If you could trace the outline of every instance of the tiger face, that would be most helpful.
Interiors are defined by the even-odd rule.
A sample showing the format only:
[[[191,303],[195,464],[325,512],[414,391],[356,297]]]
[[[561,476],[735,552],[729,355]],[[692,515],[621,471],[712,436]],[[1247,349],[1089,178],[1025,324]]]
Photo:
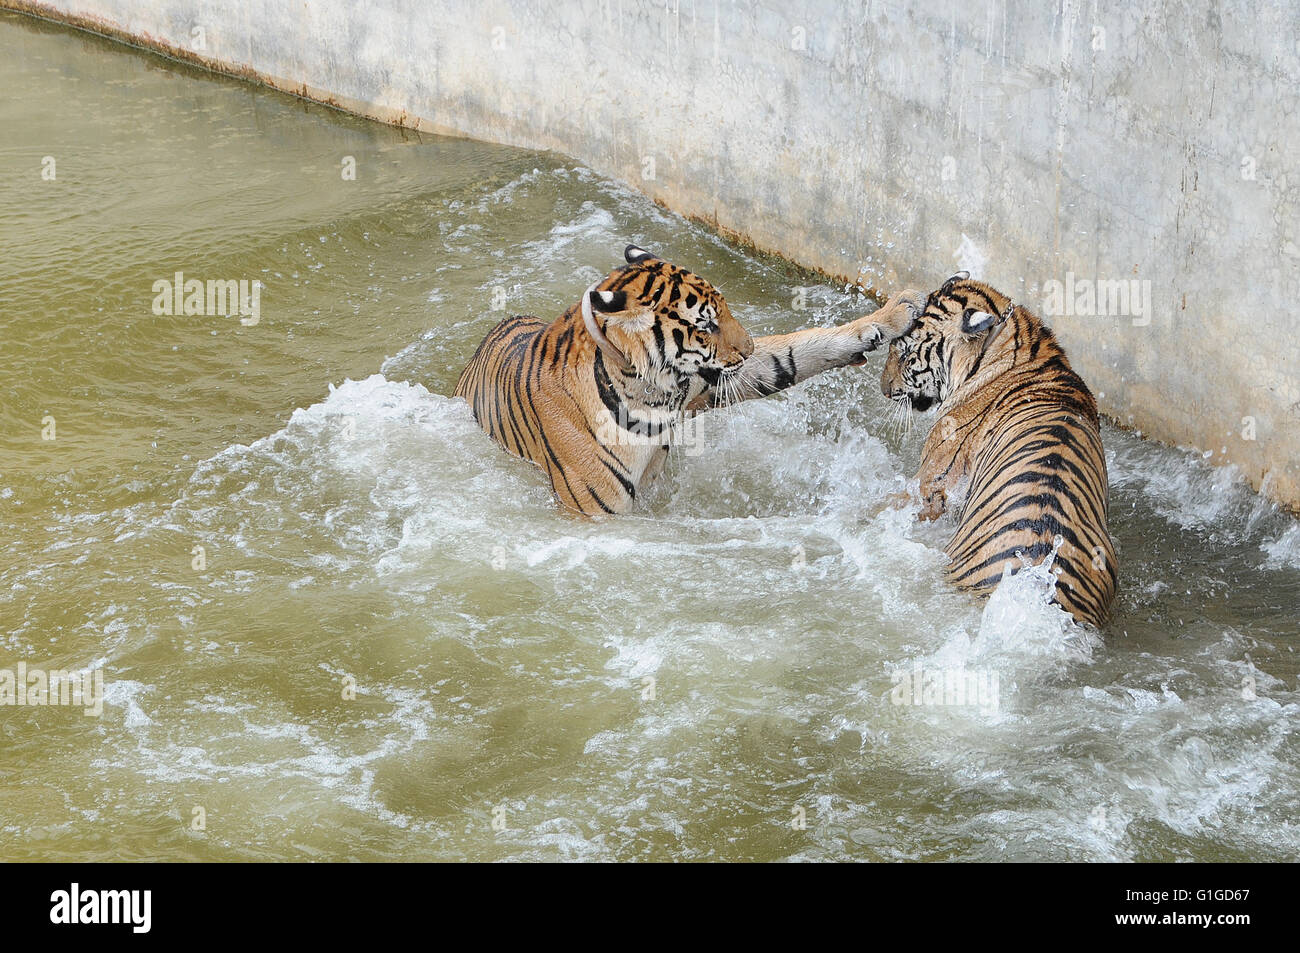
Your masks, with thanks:
[[[1009,312],[1010,300],[982,283],[969,280],[968,273],[961,272],[949,279],[943,287],[928,296],[924,310],[905,332],[891,342],[881,380],[881,392],[892,400],[909,402],[914,410],[922,412],[942,403],[967,380],[978,367],[988,345]]]
[[[620,349],[644,377],[671,376],[681,383],[697,376],[713,386],[725,372],[737,369],[753,351],[753,339],[732,315],[724,298],[709,282],[632,244],[624,250],[627,263],[587,290],[587,298],[592,310],[602,316],[606,336]]]

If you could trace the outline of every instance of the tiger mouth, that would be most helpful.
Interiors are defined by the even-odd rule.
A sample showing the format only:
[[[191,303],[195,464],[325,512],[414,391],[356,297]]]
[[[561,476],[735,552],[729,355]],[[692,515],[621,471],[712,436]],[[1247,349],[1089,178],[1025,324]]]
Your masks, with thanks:
[[[738,376],[745,362],[741,360],[727,365],[701,368],[698,374],[712,386],[716,386],[720,380],[732,380]]]
[[[897,402],[909,404],[912,410],[918,412],[924,412],[930,409],[936,402],[935,398],[921,393],[912,394],[906,393],[897,393],[891,399]]]

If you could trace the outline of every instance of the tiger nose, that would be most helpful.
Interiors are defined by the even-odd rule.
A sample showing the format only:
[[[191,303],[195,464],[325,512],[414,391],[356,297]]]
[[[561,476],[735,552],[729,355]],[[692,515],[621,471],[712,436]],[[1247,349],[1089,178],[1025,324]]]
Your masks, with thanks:
[[[752,337],[734,316],[724,307],[721,312],[719,322],[720,327],[719,356],[728,364],[746,359],[753,353],[754,345]]]

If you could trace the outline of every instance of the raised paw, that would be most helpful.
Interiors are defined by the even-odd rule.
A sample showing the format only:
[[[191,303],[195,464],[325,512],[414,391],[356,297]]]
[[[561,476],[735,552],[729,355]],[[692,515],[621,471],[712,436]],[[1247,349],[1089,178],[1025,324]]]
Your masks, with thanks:
[[[864,353],[874,350],[882,343],[890,341],[906,332],[913,322],[924,310],[927,295],[912,288],[894,294],[880,309],[859,319],[860,328],[859,333]]]
[[[905,332],[913,321],[921,315],[925,308],[928,294],[909,288],[894,294],[874,316],[879,324],[885,325],[892,333],[890,337],[895,337]]]

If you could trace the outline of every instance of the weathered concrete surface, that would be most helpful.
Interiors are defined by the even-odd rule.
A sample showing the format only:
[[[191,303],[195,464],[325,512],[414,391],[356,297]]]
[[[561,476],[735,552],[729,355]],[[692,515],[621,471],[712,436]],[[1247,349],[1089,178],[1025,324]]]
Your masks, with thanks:
[[[1151,312],[1129,305],[1127,314],[1045,314],[1112,418],[1165,441],[1196,446],[1239,466],[1252,483],[1292,506],[1300,506],[1300,344],[1295,315],[1300,275],[1300,7],[1222,0],[1156,0],[1145,13],[1120,0],[992,2],[960,8],[940,0],[894,3],[575,0],[556,2],[345,0],[0,0],[175,52],[388,121],[568,153],[666,203],[804,264],[887,292],[907,282],[932,287],[961,265],[1041,311],[1055,282],[1075,278],[1069,299],[1087,311],[1090,291],[1105,300],[1120,279],[1149,283]]]

